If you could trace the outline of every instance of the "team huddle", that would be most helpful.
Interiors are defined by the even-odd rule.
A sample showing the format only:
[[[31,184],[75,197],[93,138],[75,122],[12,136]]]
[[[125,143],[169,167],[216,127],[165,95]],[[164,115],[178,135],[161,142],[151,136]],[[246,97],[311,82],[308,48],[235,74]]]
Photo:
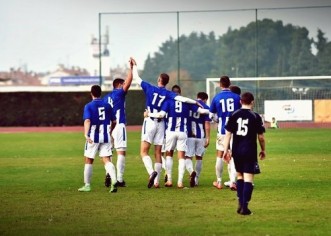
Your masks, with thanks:
[[[265,150],[264,129],[261,117],[252,111],[254,103],[254,97],[250,92],[243,93],[240,97],[240,88],[230,85],[230,79],[226,76],[220,77],[220,86],[222,90],[212,100],[210,107],[206,104],[209,96],[204,92],[198,93],[196,100],[181,96],[181,88],[177,85],[173,86],[171,92],[165,88],[169,81],[169,76],[164,73],[160,74],[157,80],[157,87],[141,79],[138,73],[136,61],[130,57],[130,69],[126,80],[116,78],[113,83],[114,90],[101,99],[101,87],[94,84],[91,89],[92,101],[84,107],[84,133],[86,140],[84,154],[85,158],[84,173],[84,186],[77,190],[81,192],[91,192],[92,165],[97,152],[102,159],[106,170],[105,185],[110,188],[111,193],[117,192],[117,188],[127,186],[124,180],[125,160],[127,142],[125,108],[125,97],[133,79],[141,86],[146,98],[146,106],[142,128],[140,154],[149,177],[147,185],[148,188],[159,188],[163,168],[165,170],[164,187],[173,187],[172,173],[174,152],[177,151],[178,161],[178,171],[177,188],[184,188],[183,180],[186,169],[190,179],[190,187],[198,186],[201,172],[203,155],[210,142],[210,122],[217,122],[216,159],[215,171],[216,179],[212,185],[218,189],[223,189],[222,180],[223,165],[227,162],[230,181],[224,184],[237,193],[238,199],[237,213],[250,216],[251,212],[248,208],[253,189],[253,175],[259,173],[257,154],[257,139],[259,142],[261,150],[259,154],[261,160],[265,158]],[[112,148],[116,149],[117,155],[116,169],[112,161]],[[154,146],[154,164],[149,152],[152,145]],[[195,167],[191,160],[196,157]]]

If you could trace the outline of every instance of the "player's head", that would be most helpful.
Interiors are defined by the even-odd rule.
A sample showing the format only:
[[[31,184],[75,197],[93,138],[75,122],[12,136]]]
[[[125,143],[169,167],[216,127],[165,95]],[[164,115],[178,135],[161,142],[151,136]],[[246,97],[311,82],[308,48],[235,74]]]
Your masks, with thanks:
[[[220,81],[220,86],[223,88],[229,88],[230,84],[231,86],[230,80],[228,76],[221,76]]]
[[[252,105],[254,101],[254,97],[252,93],[248,92],[246,92],[241,95],[241,99],[240,100],[242,105]]]
[[[124,79],[120,78],[116,78],[113,82],[113,88],[118,88],[124,84]]]
[[[197,98],[205,102],[208,100],[208,94],[204,92],[200,92],[197,94]]]
[[[181,90],[180,86],[176,85],[175,84],[172,88],[172,92],[173,92],[179,95],[181,94]]]
[[[101,91],[102,93],[101,88],[99,85],[93,85],[91,88],[91,92],[92,96],[97,98],[101,97]]]
[[[165,73],[161,73],[159,76],[158,81],[161,85],[166,86],[169,82],[169,75]]]
[[[230,85],[229,87],[231,91],[239,95],[241,94],[241,90],[240,87],[239,87],[235,85]]]

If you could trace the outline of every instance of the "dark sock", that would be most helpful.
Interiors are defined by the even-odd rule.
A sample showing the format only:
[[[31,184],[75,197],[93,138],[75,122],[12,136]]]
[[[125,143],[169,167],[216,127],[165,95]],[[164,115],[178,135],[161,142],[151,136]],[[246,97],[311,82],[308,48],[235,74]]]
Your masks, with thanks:
[[[242,207],[244,210],[248,209],[248,203],[251,199],[252,194],[253,190],[253,186],[251,182],[244,182],[243,193],[243,202]]]
[[[243,195],[244,187],[244,183],[243,179],[239,179],[239,181],[238,179],[236,183],[237,185],[237,195],[240,207],[241,206],[243,205]]]

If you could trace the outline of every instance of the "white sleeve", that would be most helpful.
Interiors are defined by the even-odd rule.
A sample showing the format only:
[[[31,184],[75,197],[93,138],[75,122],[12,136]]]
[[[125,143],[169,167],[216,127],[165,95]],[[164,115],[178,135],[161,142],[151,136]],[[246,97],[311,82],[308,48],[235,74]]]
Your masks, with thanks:
[[[174,98],[177,102],[178,101],[191,104],[197,104],[197,101],[189,98],[178,95],[179,96],[177,96]]]
[[[138,73],[138,70],[136,65],[133,65],[132,73],[133,75],[133,79],[137,81],[136,82],[140,85],[142,81],[142,79],[140,77]]]
[[[210,114],[209,109],[204,109],[199,107],[197,111],[198,113],[203,114],[209,114],[209,112]]]
[[[153,113],[148,113],[148,117],[157,118],[164,118],[166,114],[166,112],[164,111],[159,111],[161,112]]]

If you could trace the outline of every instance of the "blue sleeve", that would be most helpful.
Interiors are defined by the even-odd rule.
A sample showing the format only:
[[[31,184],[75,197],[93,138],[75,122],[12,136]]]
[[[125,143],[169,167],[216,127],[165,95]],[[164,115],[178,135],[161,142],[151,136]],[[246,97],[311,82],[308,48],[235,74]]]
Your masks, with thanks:
[[[83,116],[83,120],[90,119],[91,119],[91,116],[88,104],[86,106],[85,104]]]

